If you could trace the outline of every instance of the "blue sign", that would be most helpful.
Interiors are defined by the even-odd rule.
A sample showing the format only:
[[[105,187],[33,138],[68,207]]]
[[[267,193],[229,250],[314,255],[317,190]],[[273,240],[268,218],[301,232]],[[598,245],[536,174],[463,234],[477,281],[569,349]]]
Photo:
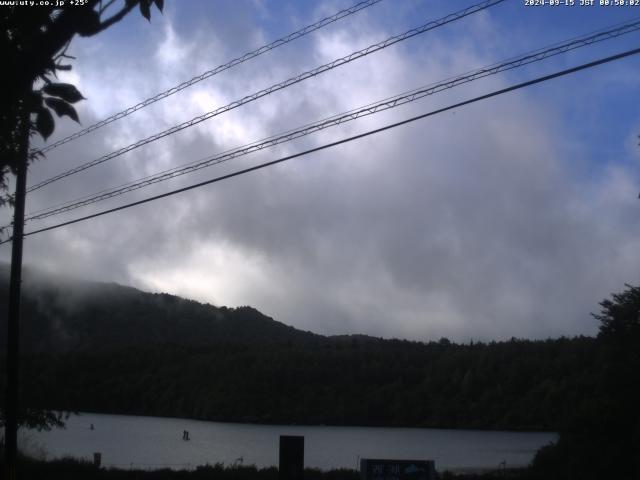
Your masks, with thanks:
[[[378,459],[361,459],[360,464],[361,480],[436,480],[435,462],[430,460],[400,460]]]

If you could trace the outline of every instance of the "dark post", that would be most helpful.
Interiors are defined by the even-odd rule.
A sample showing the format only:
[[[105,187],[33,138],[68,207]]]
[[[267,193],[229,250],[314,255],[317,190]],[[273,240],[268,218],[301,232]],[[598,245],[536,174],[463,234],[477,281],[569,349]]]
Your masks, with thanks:
[[[19,370],[19,331],[22,261],[27,168],[28,160],[29,130],[30,126],[28,112],[23,104],[26,114],[22,115],[21,127],[23,132],[20,150],[20,160],[17,167],[13,230],[12,235],[12,251],[10,277],[6,367],[7,371],[5,435],[5,458],[6,480],[16,480],[17,447]]]
[[[304,472],[304,436],[280,436],[279,465],[279,480],[303,480]]]

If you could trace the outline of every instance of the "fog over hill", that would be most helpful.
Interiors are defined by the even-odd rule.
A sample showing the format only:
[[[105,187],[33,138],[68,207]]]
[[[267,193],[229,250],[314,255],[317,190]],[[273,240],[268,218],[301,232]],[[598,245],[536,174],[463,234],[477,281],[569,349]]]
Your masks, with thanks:
[[[163,293],[149,293],[113,283],[90,282],[77,278],[55,275],[26,267],[23,276],[21,338],[24,352],[106,351],[125,347],[176,344],[190,346],[202,346],[227,342],[260,343],[291,341],[304,342],[321,336],[293,328],[264,315],[252,307],[246,306],[235,308],[218,307]],[[9,265],[1,264],[0,303],[7,305]],[[0,314],[0,349],[6,349],[6,308]]]

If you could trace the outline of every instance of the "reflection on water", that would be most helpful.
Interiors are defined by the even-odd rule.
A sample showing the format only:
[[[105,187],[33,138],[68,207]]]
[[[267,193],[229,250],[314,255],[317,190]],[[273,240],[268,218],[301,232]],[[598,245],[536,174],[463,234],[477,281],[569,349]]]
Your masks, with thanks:
[[[102,466],[149,468],[192,468],[198,465],[221,463],[228,465],[239,463],[261,467],[277,465],[279,435],[305,435],[305,466],[324,469],[339,468],[358,468],[359,458],[434,459],[438,470],[465,468],[494,468],[504,461],[510,466],[523,466],[529,463],[538,448],[555,440],[556,435],[551,433],[530,433],[427,429],[264,425],[220,423],[182,419],[94,414],[82,414],[68,418],[66,429],[47,432],[21,432],[22,441],[30,451],[43,449],[49,458],[71,456],[92,459],[94,451],[102,453]],[[183,439],[185,430],[190,440]]]

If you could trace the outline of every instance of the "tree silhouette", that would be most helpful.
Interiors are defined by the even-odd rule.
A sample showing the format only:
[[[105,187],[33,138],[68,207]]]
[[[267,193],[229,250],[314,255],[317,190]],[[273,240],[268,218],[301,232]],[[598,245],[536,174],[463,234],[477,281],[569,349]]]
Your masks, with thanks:
[[[640,295],[640,287],[627,285],[627,290],[621,293],[612,295],[612,300],[607,299],[600,303],[602,309],[600,314],[593,316],[601,322],[598,339],[602,346],[603,370],[602,386],[608,409],[603,415],[606,420],[603,430],[611,451],[610,456],[617,459],[618,478],[640,478]]]
[[[3,68],[3,85],[0,95],[0,206],[11,204],[14,199],[8,192],[8,179],[11,174],[15,174],[25,160],[29,162],[41,155],[29,151],[29,139],[37,133],[46,140],[53,132],[55,127],[54,113],[59,117],[67,116],[78,123],[79,117],[73,105],[84,98],[74,85],[57,82],[56,72],[72,70],[68,62],[74,58],[66,54],[72,39],[77,35],[88,37],[95,35],[117,23],[137,6],[144,17],[150,20],[152,5],[163,10],[163,0],[86,0],[73,5],[68,1],[56,6],[24,5],[3,6],[0,10],[0,56]],[[59,413],[46,410],[22,408],[19,419],[20,423],[31,427],[48,428],[62,423],[64,417]],[[4,409],[0,404],[0,424],[4,416]]]
[[[2,60],[4,85],[1,91],[0,116],[0,207],[14,200],[7,190],[9,174],[16,173],[19,162],[24,161],[23,150],[30,137],[36,133],[47,139],[55,129],[54,113],[59,117],[66,116],[76,121],[80,121],[73,105],[84,98],[74,85],[56,82],[56,72],[72,70],[69,61],[74,59],[66,53],[74,35],[88,37],[98,34],[122,19],[137,6],[144,17],[150,20],[152,4],[162,11],[164,0],[126,0],[118,1],[87,0],[81,5],[53,6],[27,6],[23,5],[3,6],[0,11],[0,56]],[[32,153],[29,157],[29,162],[38,156]]]
[[[592,315],[601,322],[596,351],[598,369],[594,374],[593,382],[594,398],[585,404],[587,408],[577,409],[562,430],[557,444],[545,448],[538,453],[534,465],[541,477],[551,479],[585,480],[605,478],[614,478],[623,480],[640,479],[640,387],[640,287],[627,285],[627,290],[601,302],[601,313]]]

